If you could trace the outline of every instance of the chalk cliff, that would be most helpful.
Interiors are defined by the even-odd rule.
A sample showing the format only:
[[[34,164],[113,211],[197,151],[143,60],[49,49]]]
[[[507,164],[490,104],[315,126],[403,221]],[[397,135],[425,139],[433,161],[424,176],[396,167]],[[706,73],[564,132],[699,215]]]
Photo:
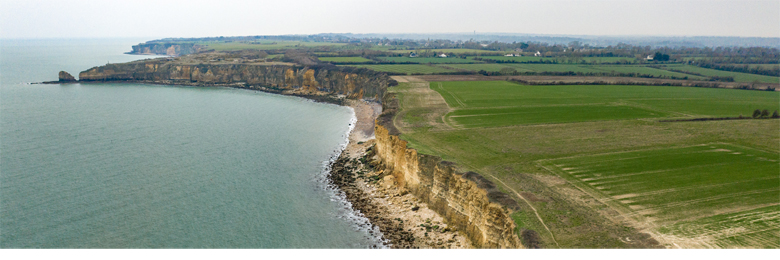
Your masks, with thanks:
[[[443,161],[440,157],[420,154],[414,149],[407,148],[407,141],[400,139],[398,130],[393,126],[392,120],[397,110],[397,101],[389,94],[383,103],[384,111],[377,120],[375,129],[376,143],[375,151],[386,171],[392,175],[396,184],[427,203],[429,207],[445,218],[449,225],[456,227],[467,235],[476,248],[524,248],[515,232],[516,226],[510,216],[511,212],[519,210],[518,204],[507,195],[497,190],[495,184],[474,172],[458,172],[453,162]]]

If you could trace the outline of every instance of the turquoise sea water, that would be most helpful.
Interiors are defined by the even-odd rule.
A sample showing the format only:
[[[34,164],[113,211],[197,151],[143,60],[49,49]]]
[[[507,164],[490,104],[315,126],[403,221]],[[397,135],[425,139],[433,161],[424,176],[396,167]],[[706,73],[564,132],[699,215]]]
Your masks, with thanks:
[[[360,226],[366,220],[354,215],[349,206],[325,181],[325,168],[329,159],[343,146],[354,113],[348,108],[312,102],[304,99],[238,89],[122,84],[31,85],[26,83],[56,80],[58,70],[65,70],[73,74],[107,62],[121,62],[150,57],[121,54],[143,39],[87,40],[2,40],[0,54],[0,248],[364,248],[379,245],[379,239]]]

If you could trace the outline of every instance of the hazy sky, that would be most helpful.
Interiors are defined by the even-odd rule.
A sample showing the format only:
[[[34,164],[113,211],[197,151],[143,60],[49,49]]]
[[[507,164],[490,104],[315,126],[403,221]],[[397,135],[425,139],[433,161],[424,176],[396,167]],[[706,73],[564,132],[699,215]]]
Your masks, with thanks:
[[[384,0],[366,1],[336,0],[270,1],[199,0],[179,1],[153,0],[112,1],[33,0],[0,0],[0,34],[2,38],[123,37],[187,37],[333,33],[403,33],[488,32],[591,35],[723,36],[780,37],[780,0],[766,1],[656,1],[634,0],[610,1],[502,1],[486,0],[428,1]]]

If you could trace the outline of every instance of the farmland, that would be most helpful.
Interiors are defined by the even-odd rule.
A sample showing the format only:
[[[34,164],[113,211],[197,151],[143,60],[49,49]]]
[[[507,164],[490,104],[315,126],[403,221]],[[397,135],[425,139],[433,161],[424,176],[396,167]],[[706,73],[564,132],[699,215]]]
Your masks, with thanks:
[[[750,82],[773,83],[780,83],[780,77],[776,77],[761,75],[745,73],[725,71],[705,68],[689,65],[667,65],[663,67],[665,68],[683,71],[690,72],[707,76],[729,77],[733,77],[735,82]]]
[[[381,64],[383,65],[351,65],[357,67],[362,67],[377,71],[394,73],[409,74],[417,73],[418,74],[427,74],[440,73],[455,72],[457,71],[441,67],[413,64],[387,65]]]
[[[345,45],[340,43],[316,42],[286,41],[264,41],[242,42],[223,42],[211,41],[209,42],[195,42],[196,44],[208,46],[206,48],[215,50],[216,51],[224,51],[249,50],[264,50],[287,49],[311,47],[328,46],[340,46]]]
[[[527,72],[543,73],[547,72],[558,73],[567,73],[565,72],[580,73],[613,74],[625,74],[650,75],[656,77],[671,77],[683,79],[684,78],[695,80],[707,80],[707,77],[700,76],[676,72],[639,65],[587,65],[565,64],[533,64],[511,63],[489,63],[485,64],[438,64],[437,66],[476,72],[480,70],[491,72],[496,72],[506,68],[514,69],[520,73]]]
[[[397,53],[404,53],[408,54],[410,52],[422,53],[425,52],[448,53],[461,54],[485,54],[498,55],[503,54],[502,52],[486,50],[472,49],[419,49],[417,50],[390,50],[390,52]]]
[[[778,154],[729,144],[714,143],[689,146],[579,156],[539,161],[541,166],[557,174],[582,190],[625,215],[633,218],[638,222],[652,221],[654,225],[661,226],[655,232],[676,237],[682,243],[700,243],[700,246],[716,248],[723,247],[752,247],[758,245],[773,248],[780,246],[780,221],[778,200],[780,196]],[[685,237],[692,237],[694,241],[686,241]]]
[[[358,63],[373,62],[372,60],[361,57],[320,57],[319,60],[327,62],[346,63]]]
[[[424,63],[479,63],[481,62],[469,59],[455,58],[450,57],[446,58],[434,57],[429,58],[419,57],[381,57],[377,59],[379,59],[390,62],[396,62],[401,63],[405,62],[418,63],[426,64]]]
[[[747,66],[750,68],[760,68],[769,70],[772,69],[780,69],[780,64],[731,64],[729,65],[738,66]]]
[[[605,63],[628,62],[636,62],[636,59],[631,57],[581,57],[577,58],[573,57],[546,57],[524,56],[517,57],[515,56],[510,57],[504,56],[479,56],[470,58],[478,58],[488,60],[511,62],[525,63],[534,62],[551,62],[555,61],[561,63],[567,63],[570,61],[573,63],[582,63],[583,60],[587,63]]]
[[[705,80],[708,78],[699,76],[688,74],[670,71],[650,67],[642,66],[627,66],[605,65],[599,66],[591,66],[591,68],[607,72],[618,73],[634,73],[646,75],[661,76],[680,78],[685,78],[697,80]]]
[[[776,92],[675,87],[635,86],[525,86],[502,81],[480,82],[424,82],[411,77],[403,77],[406,81],[390,90],[398,95],[401,110],[394,122],[410,145],[422,153],[437,155],[457,163],[465,170],[473,170],[492,180],[521,204],[522,209],[513,216],[519,228],[538,231],[546,247],[590,247],[601,248],[652,247],[653,243],[643,234],[650,234],[661,246],[699,248],[778,247],[780,235],[778,228],[779,196],[777,173],[780,145],[780,127],[777,120],[765,119],[664,123],[658,119],[748,115],[756,108],[774,110],[780,108],[780,95]],[[473,115],[458,118],[453,115]]]
[[[556,123],[665,117],[735,117],[741,115],[749,115],[756,109],[767,109],[771,111],[780,109],[780,104],[777,103],[779,95],[773,92],[738,91],[722,89],[704,89],[673,87],[660,87],[607,85],[585,86],[529,86],[500,81],[486,81],[484,82],[432,82],[430,87],[442,95],[450,107],[459,109],[445,116],[446,121],[459,127],[491,127],[524,124]]]
[[[732,77],[734,82],[745,83],[780,83],[780,77],[716,70],[681,64],[613,64],[617,62],[636,62],[636,59],[621,57],[584,57],[580,58],[566,57],[526,57],[487,56],[451,57],[444,58],[436,57],[405,57],[373,57],[372,59],[388,62],[426,64],[435,66],[439,68],[407,67],[373,67],[376,71],[412,74],[427,74],[450,73],[458,71],[465,73],[491,73],[491,75],[514,75],[518,74],[545,75],[574,75],[636,77],[704,81],[729,81]],[[355,63],[362,62],[369,62],[370,60],[358,57],[330,57],[321,59],[322,61]],[[770,69],[774,64],[750,65],[751,66],[762,66]],[[501,61],[514,61],[517,63],[491,63],[496,60]],[[415,71],[411,68],[419,68],[421,71]],[[466,51],[471,49],[452,49]],[[538,62],[555,62],[553,63],[536,63]]]
[[[522,69],[508,66],[504,64],[487,63],[489,64],[441,64],[437,66],[442,67],[455,69],[474,72],[482,70],[490,72],[496,72],[502,69],[507,68],[512,68],[520,72],[531,72],[531,70]]]

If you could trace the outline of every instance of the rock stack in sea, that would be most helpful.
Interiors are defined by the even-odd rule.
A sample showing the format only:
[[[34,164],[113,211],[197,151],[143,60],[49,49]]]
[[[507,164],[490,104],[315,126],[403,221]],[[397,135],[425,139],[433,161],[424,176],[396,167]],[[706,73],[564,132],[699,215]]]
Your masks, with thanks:
[[[58,76],[59,78],[59,82],[75,82],[77,81],[72,75],[67,72],[63,71],[60,71]]]

